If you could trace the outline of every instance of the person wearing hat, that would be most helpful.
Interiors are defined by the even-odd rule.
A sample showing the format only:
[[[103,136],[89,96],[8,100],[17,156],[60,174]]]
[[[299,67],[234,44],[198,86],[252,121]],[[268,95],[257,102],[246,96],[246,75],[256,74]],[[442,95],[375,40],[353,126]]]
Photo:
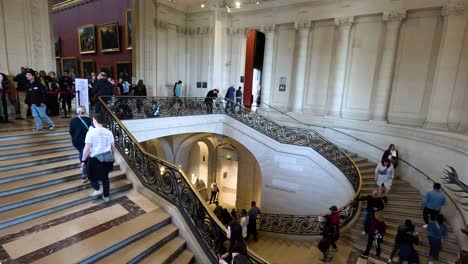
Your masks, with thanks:
[[[34,117],[35,121],[36,128],[33,129],[33,132],[38,132],[42,131],[43,127],[42,121],[47,122],[50,130],[54,130],[55,126],[53,122],[46,113],[46,92],[45,88],[41,83],[36,77],[36,72],[29,68],[26,72],[26,77],[28,81],[28,85],[26,87],[26,95],[24,108],[27,110],[30,106],[32,115]]]
[[[338,210],[338,208],[334,205],[329,208],[331,212],[331,214],[326,217],[326,221],[330,224],[332,231],[333,235],[331,240],[330,241],[331,246],[333,251],[337,251],[336,241],[339,239],[339,232],[340,216]]]

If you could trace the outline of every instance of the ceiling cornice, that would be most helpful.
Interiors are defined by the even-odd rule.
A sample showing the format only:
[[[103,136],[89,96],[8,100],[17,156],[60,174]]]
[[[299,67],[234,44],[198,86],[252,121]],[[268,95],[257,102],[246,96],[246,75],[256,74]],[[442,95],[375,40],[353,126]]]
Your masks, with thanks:
[[[52,13],[55,13],[63,11],[74,7],[89,3],[95,1],[93,0],[65,0],[65,1],[52,5]]]

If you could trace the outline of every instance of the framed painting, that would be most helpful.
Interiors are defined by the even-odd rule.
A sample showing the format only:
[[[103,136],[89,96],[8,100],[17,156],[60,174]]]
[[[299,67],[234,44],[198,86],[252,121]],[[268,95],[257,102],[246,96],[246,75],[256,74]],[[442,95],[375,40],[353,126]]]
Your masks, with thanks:
[[[117,22],[113,22],[115,23],[111,23],[98,26],[99,42],[99,51],[104,52],[109,52],[120,51],[119,34],[119,27]]]
[[[84,78],[90,79],[91,77],[91,73],[94,72],[95,72],[95,64],[94,60],[90,59],[85,59],[87,60],[80,60],[81,77]]]
[[[132,72],[132,67],[131,62],[127,61],[119,61],[121,62],[116,62],[115,64],[114,71],[115,69],[114,75],[116,79],[121,78],[122,78],[130,83],[131,82]]]
[[[125,29],[125,45],[127,50],[131,50],[132,48],[132,18],[133,20],[131,9],[126,9],[125,12],[125,22],[126,20]]]
[[[96,52],[95,41],[95,25],[93,24],[88,24],[90,25],[86,25],[78,27],[77,31],[78,33],[78,37],[80,54],[87,54],[94,53]]]
[[[61,74],[63,75],[66,70],[69,74],[69,76],[73,78],[76,77],[78,65],[77,66],[77,61],[76,57],[62,57],[61,60]]]
[[[112,69],[113,68],[109,65],[100,65],[98,66],[98,70],[99,74],[101,72],[105,72],[107,76],[107,77],[111,77]]]
[[[56,58],[60,58],[60,38],[56,36],[54,38],[55,55]]]

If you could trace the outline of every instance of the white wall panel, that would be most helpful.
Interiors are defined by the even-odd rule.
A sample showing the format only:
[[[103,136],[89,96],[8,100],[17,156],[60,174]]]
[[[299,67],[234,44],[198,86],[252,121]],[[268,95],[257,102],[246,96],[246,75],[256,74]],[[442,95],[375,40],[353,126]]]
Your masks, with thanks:
[[[272,100],[273,104],[283,106],[287,106],[289,102],[289,96],[292,88],[291,85],[294,52],[296,31],[293,27],[293,25],[286,25],[284,26],[280,26],[278,30],[276,61],[275,72],[273,78],[272,96]],[[280,77],[287,77],[286,91],[282,92],[279,91]]]
[[[397,59],[390,106],[389,119],[392,123],[413,124],[417,124],[421,125],[425,118],[428,96],[432,87],[433,74],[431,76],[431,69],[434,58],[433,53],[437,51],[440,40],[439,28],[440,16],[440,10],[429,11],[409,13],[407,19],[402,25]]]
[[[350,45],[350,53],[349,55],[347,75],[345,86],[345,91],[343,103],[343,117],[347,117],[353,119],[359,119],[368,120],[370,109],[372,96],[372,92],[374,85],[374,77],[376,73],[376,65],[380,49],[380,42],[382,34],[382,23],[381,16],[374,16],[372,17],[359,18],[353,26]]]

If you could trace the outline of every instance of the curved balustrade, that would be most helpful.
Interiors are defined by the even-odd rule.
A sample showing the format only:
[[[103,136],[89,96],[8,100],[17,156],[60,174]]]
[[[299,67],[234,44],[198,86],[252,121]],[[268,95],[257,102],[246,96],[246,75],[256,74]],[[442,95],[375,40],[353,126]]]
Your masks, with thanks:
[[[175,202],[189,214],[186,219],[196,223],[196,230],[204,239],[209,248],[211,242],[208,238],[220,231],[211,224],[213,220],[207,212],[205,204],[185,177],[181,174],[177,168],[155,157],[143,152],[136,141],[117,119],[130,119],[198,115],[207,114],[207,105],[204,98],[147,97],[127,97],[104,98],[113,114],[108,116],[112,119],[111,128],[119,140],[117,144],[125,154],[127,162],[138,171],[138,175],[148,188],[163,195],[167,200]],[[269,137],[281,143],[311,147],[336,166],[348,178],[356,193],[354,197],[346,205],[339,209],[343,225],[349,223],[357,214],[358,204],[354,202],[354,198],[359,194],[361,186],[361,176],[354,162],[335,145],[330,142],[313,130],[282,126],[255,112],[240,106],[226,108],[225,100],[218,98],[214,98],[212,114],[226,114],[235,119]],[[259,218],[259,229],[263,231],[302,235],[320,235],[318,216],[296,216],[277,214],[261,214]],[[164,165],[167,171],[159,177],[159,169]]]

